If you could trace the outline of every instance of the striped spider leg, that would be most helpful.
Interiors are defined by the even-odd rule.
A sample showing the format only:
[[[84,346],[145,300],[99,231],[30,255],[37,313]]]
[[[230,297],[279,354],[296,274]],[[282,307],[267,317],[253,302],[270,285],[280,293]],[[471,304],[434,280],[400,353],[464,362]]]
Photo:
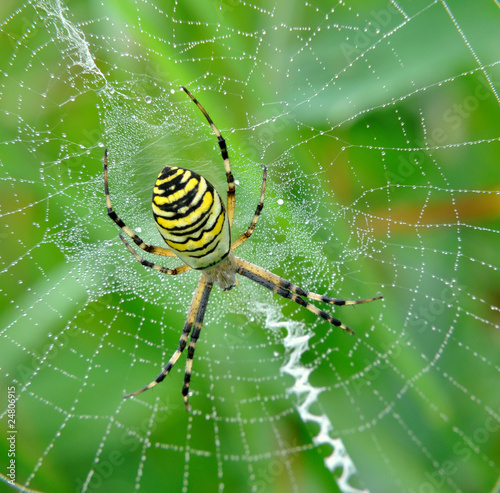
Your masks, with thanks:
[[[140,256],[126,240],[124,235],[119,235],[128,250],[144,266],[169,275],[177,275],[192,269],[200,271],[201,276],[194,294],[177,348],[160,374],[146,386],[126,395],[125,398],[133,397],[155,386],[166,378],[187,345],[188,349],[182,393],[186,409],[189,410],[188,396],[195,349],[200,333],[211,290],[214,283],[227,292],[237,284],[236,274],[246,277],[277,294],[298,304],[332,324],[350,333],[354,332],[340,321],[306,300],[318,301],[332,305],[354,305],[382,299],[382,295],[360,300],[344,300],[330,297],[308,291],[260,267],[235,256],[232,252],[249,238],[254,231],[264,204],[267,170],[264,166],[260,198],[251,222],[246,231],[231,243],[231,230],[235,206],[235,186],[225,141],[220,132],[202,106],[186,88],[180,87],[202,112],[218,140],[227,180],[227,209],[215,188],[203,177],[194,171],[174,166],[165,166],[157,177],[153,190],[152,209],[157,228],[168,248],[151,245],[145,242],[123,222],[112,207],[108,184],[107,149],[104,158],[104,178],[106,202],[108,215],[139,248],[151,254],[170,257],[176,256],[183,261],[184,265],[171,269],[152,262]]]

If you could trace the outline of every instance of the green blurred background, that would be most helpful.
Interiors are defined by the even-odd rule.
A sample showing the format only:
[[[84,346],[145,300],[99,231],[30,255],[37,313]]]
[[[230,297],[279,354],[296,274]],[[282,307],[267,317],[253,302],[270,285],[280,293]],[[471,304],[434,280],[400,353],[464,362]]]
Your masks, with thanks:
[[[308,382],[323,390],[309,411],[332,425],[331,437],[341,439],[359,471],[350,484],[373,491],[498,491],[500,440],[498,275],[499,227],[499,11],[494,3],[406,1],[395,6],[387,2],[249,4],[229,0],[145,3],[74,1],[61,10],[56,2],[1,4],[1,205],[2,311],[0,361],[5,387],[16,386],[17,486],[48,492],[87,491],[338,491],[340,471],[330,472],[324,464],[333,449],[314,440],[320,428],[296,411],[307,395],[287,392],[295,380],[281,369],[292,353],[282,342],[287,333],[304,330],[312,336],[300,363],[312,372]],[[115,209],[149,241],[158,242],[149,209],[152,181],[165,163],[196,169],[224,191],[224,172],[215,139],[196,108],[177,87],[190,87],[227,138],[238,189],[235,231],[244,231],[258,200],[263,164],[269,167],[267,202],[256,233],[240,255],[310,289],[352,299],[384,293],[385,301],[335,312],[357,335],[338,334],[311,314],[244,281],[231,293],[213,292],[195,362],[191,416],[185,413],[180,395],[184,361],[161,386],[137,400],[122,402],[122,395],[147,383],[175,349],[198,276],[167,279],[138,265],[124,249],[105,210],[102,181],[104,146],[110,151],[110,183]],[[7,461],[6,441],[2,439],[0,464]],[[7,413],[0,422],[7,431]]]

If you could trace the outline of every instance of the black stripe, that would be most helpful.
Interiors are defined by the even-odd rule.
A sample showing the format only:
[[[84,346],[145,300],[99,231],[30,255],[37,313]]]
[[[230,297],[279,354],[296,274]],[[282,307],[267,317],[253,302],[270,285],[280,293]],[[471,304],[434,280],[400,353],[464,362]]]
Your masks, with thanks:
[[[184,236],[190,234],[197,233],[200,229],[204,227],[210,218],[212,211],[208,210],[200,216],[200,218],[194,223],[192,223],[187,226],[183,227],[179,227],[169,228],[168,232],[174,236]],[[155,215],[155,219],[162,216]]]
[[[126,225],[116,213],[113,209],[108,209],[108,216],[121,228],[125,227]]]
[[[213,252],[218,246],[220,242],[220,237],[218,236],[213,238],[213,240],[208,243],[207,243],[202,247],[191,250],[188,250],[180,253],[184,253],[188,252],[190,257],[199,258],[201,258]],[[216,242],[212,249],[206,252],[199,255],[193,255],[193,251],[194,252],[200,251],[205,249],[214,243],[215,242]]]
[[[178,213],[168,217],[164,217],[164,219],[174,221],[179,219],[184,218],[190,215],[200,207],[200,203],[197,203],[192,205],[192,206],[187,208],[186,212],[182,213]],[[172,212],[176,212],[175,210],[173,211],[166,211],[164,207],[163,206],[159,206],[155,204],[160,209],[170,213]],[[153,212],[156,218],[157,217],[162,217],[164,216],[157,215]],[[213,188],[212,190],[212,196],[213,194]],[[206,193],[209,191],[208,188]],[[209,210],[210,211],[211,210],[211,206]],[[203,198],[205,195],[204,193]]]
[[[170,220],[174,220],[186,217],[196,210],[200,205],[205,197],[206,193],[210,192],[215,200],[215,191],[212,185],[205,180],[207,186],[205,191],[198,201],[193,202],[196,195],[199,191],[199,184],[184,196],[180,199],[172,203],[166,203],[161,205],[155,204],[162,211],[170,213],[176,213],[181,207],[188,207],[186,212],[176,214],[166,219]],[[155,196],[164,197],[159,194],[153,193],[153,203]]]
[[[196,221],[189,224],[185,226],[177,226],[167,229],[174,234],[185,234],[199,229],[205,225],[213,211],[214,202],[213,200],[211,206],[204,212],[200,214]],[[187,210],[194,213],[200,206],[204,199],[206,194],[210,192],[207,190],[203,195],[198,203],[197,203]],[[160,217],[167,220],[171,221],[175,221],[179,219],[182,215],[177,215],[172,217],[164,218],[166,217],[156,214],[153,210],[153,214],[155,218]],[[182,217],[188,217],[183,214]],[[221,202],[222,208],[223,210],[224,208]],[[212,195],[213,199],[215,197]]]
[[[230,252],[230,248],[229,247],[228,251],[219,258],[210,264],[201,268],[193,269],[194,270],[205,270],[215,265],[220,263],[227,258]],[[196,258],[201,258],[206,255],[208,255],[214,251],[217,246],[215,248],[210,251],[198,256],[192,255],[189,256]]]
[[[171,180],[167,182],[159,184],[155,183],[156,187],[164,191],[164,195],[163,193],[162,196],[167,196],[172,194],[176,192],[185,187],[185,183],[181,185],[181,181],[185,179],[186,170],[182,170],[184,172],[176,176]],[[162,177],[157,178],[157,181],[161,181],[169,176]],[[192,176],[194,179],[199,178],[195,176]],[[192,171],[190,175],[193,175]]]
[[[180,214],[174,214],[176,215],[166,217],[155,213],[153,209],[153,215],[157,223],[158,222],[157,218],[161,218],[170,221],[177,221],[182,218],[187,217],[196,211],[200,207],[198,203],[187,209],[186,213]],[[211,207],[201,214],[197,221],[186,226],[177,226],[168,230],[171,231],[178,231],[187,230],[191,228],[196,224],[206,219],[210,216],[213,206],[213,202]]]
[[[192,204],[194,199],[196,195],[199,191],[199,185],[195,186],[195,187],[182,197],[173,202],[168,202],[161,205],[155,204],[158,207],[163,211],[168,212],[174,212],[179,209],[185,206]],[[153,198],[156,196],[163,198],[167,198],[172,195],[183,190],[183,188],[177,188],[169,193],[163,194],[158,194],[154,193]]]
[[[181,170],[180,177],[184,174],[185,170],[184,168],[165,166],[162,170],[160,174],[158,176],[157,180],[162,180],[167,178],[173,175],[178,173],[179,170]]]
[[[180,242],[175,242],[181,244],[185,244],[190,241],[199,241],[203,235],[204,233],[213,231],[219,219],[224,213],[223,209],[219,215],[218,215],[216,221],[215,219],[214,226],[209,230],[202,230],[200,234],[196,237],[191,236],[184,241]],[[189,252],[194,252],[202,250],[206,248],[210,245],[216,240],[220,240],[222,235],[218,233],[213,239],[207,243],[205,243],[202,247],[191,250],[186,250]],[[173,240],[169,240],[167,241],[171,241]],[[171,247],[174,248],[176,247]]]

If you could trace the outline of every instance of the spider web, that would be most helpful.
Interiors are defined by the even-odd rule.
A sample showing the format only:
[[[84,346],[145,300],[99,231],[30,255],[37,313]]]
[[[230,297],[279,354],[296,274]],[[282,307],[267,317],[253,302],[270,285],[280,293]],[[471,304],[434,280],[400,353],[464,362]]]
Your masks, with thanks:
[[[2,372],[2,432],[11,437],[7,387],[15,394],[15,487],[22,491],[286,491],[410,491],[499,491],[500,397],[498,392],[499,354],[499,91],[499,4],[495,1],[327,2],[69,2],[49,0],[1,5],[1,99],[2,297],[0,361]],[[237,254],[310,290],[350,300],[384,294],[384,301],[334,310],[336,315],[356,332],[352,337],[244,279],[228,294],[214,288],[195,356],[190,415],[184,411],[181,395],[184,358],[160,386],[127,402],[121,397],[153,379],[175,349],[198,276],[193,271],[172,279],[140,266],[119,242],[116,226],[106,217],[102,170],[104,147],[109,148],[109,180],[114,209],[148,242],[160,244],[149,210],[152,182],[165,163],[194,169],[225,191],[224,173],[217,142],[197,108],[177,89],[182,83],[201,101],[225,136],[237,183],[234,234],[246,230],[258,200],[264,163],[269,169],[265,208],[253,237]],[[8,484],[9,440],[0,446],[1,479]],[[179,263],[166,257],[162,263],[173,268]]]

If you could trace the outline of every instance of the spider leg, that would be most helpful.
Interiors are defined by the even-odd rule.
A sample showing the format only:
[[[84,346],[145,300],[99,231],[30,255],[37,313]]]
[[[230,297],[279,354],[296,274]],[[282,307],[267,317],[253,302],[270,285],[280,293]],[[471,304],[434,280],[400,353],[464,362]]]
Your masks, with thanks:
[[[218,143],[221,150],[221,155],[224,162],[224,166],[228,184],[227,193],[227,210],[229,221],[229,225],[232,226],[235,207],[235,185],[234,178],[231,171],[229,158],[225,140],[202,105],[198,101],[189,91],[188,89],[183,86],[179,87],[185,92],[198,107],[205,117],[212,129],[218,140]]]
[[[174,269],[170,269],[149,261],[138,255],[133,249],[130,245],[125,239],[122,234],[118,234],[120,238],[127,248],[138,261],[143,265],[168,275],[175,275],[180,274],[187,271],[191,269],[191,267],[185,264],[181,266]]]
[[[105,148],[104,163],[104,181],[107,210],[108,215],[124,232],[127,235],[135,242],[137,246],[144,250],[153,254],[172,257],[176,255],[171,250],[163,247],[154,246],[146,243],[131,229],[130,229],[116,213],[112,207],[108,184],[107,161],[108,152]]]
[[[373,301],[384,298],[381,295],[367,299],[357,300],[345,300],[326,296],[312,292],[306,290],[275,274],[260,267],[250,263],[238,257],[236,257],[238,264],[247,269],[256,272],[260,275],[274,284],[277,284],[287,290],[300,296],[303,296],[312,300],[324,302],[331,305],[337,305],[341,306],[346,305],[355,305]]]
[[[363,303],[383,298],[382,296],[356,301],[347,301],[328,297],[308,292],[284,279],[262,268],[248,262],[238,257],[235,257],[237,265],[237,273],[246,277],[263,286],[277,294],[294,302],[302,306],[318,316],[350,333],[354,331],[346,326],[339,320],[308,302],[300,296],[304,296],[310,299],[321,301],[331,304],[339,305]]]
[[[193,360],[196,344],[200,334],[203,321],[213,283],[207,282],[204,288],[194,324],[191,335],[191,338],[188,347],[188,352],[186,362],[184,381],[182,391],[183,396],[186,409],[189,413],[190,407],[188,401],[188,396],[192,370]]]
[[[236,241],[232,243],[231,250],[233,251],[241,245],[245,241],[251,236],[255,228],[261,212],[263,208],[265,196],[265,191],[267,175],[267,169],[265,166],[264,168],[262,184],[260,199],[253,217],[250,225],[246,231],[236,239]]]
[[[150,389],[163,381],[177,361],[182,353],[187,343],[188,337],[195,322],[199,309],[199,307],[205,296],[208,300],[209,289],[207,294],[206,291],[206,280],[202,275],[195,291],[187,316],[179,342],[179,346],[171,357],[167,364],[157,378],[144,387],[124,396],[124,399],[130,398]]]

